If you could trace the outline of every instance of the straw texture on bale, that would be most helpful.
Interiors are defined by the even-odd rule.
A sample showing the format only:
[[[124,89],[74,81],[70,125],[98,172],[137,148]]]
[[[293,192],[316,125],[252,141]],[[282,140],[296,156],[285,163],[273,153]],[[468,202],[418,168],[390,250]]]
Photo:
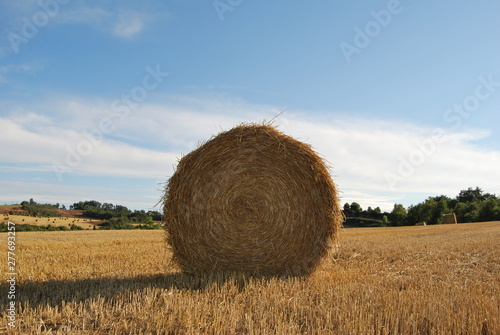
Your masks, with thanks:
[[[309,275],[329,252],[336,240],[342,219],[337,191],[326,165],[310,146],[285,135],[270,125],[259,125],[251,124],[238,126],[220,134],[203,144],[180,160],[175,172],[167,183],[164,198],[164,212],[167,240],[172,249],[174,259],[184,272],[195,274],[214,272],[238,272],[267,275]]]

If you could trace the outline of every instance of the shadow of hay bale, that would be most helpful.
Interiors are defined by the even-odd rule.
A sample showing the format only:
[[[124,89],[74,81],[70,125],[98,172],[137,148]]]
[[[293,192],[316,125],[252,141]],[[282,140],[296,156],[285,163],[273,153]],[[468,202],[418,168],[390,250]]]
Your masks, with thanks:
[[[111,277],[101,278],[69,280],[52,280],[40,282],[35,281],[19,283],[17,288],[20,293],[16,298],[16,302],[20,307],[29,304],[30,308],[36,308],[40,306],[60,306],[64,303],[74,302],[78,303],[98,298],[110,301],[123,294],[134,293],[139,293],[149,289],[199,291],[218,289],[229,283],[237,288],[240,293],[249,284],[257,281],[264,284],[274,280],[294,280],[294,277],[252,276],[240,273],[212,273],[200,275],[196,275],[181,273],[146,275],[122,278]],[[4,313],[9,305],[7,301],[7,295],[0,297],[0,313]],[[0,290],[8,291],[7,282],[0,284]]]
[[[342,218],[337,191],[326,164],[311,147],[280,132],[270,125],[252,125],[238,126],[211,139],[181,159],[174,174],[167,183],[164,198],[164,212],[167,241],[172,248],[174,259],[184,272],[195,274],[229,272],[238,272],[259,275],[309,275],[329,252],[336,241]]]

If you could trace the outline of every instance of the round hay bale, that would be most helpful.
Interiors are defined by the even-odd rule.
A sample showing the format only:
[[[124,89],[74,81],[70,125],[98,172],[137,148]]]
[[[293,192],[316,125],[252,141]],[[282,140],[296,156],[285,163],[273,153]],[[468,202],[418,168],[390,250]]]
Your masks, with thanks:
[[[184,272],[195,274],[211,272],[239,272],[266,275],[306,275],[312,272],[324,256],[328,254],[336,240],[342,219],[337,191],[326,165],[310,146],[285,135],[270,125],[252,125],[238,126],[220,134],[203,144],[180,160],[175,172],[167,183],[164,198],[164,212],[167,241],[173,250],[173,258]]]

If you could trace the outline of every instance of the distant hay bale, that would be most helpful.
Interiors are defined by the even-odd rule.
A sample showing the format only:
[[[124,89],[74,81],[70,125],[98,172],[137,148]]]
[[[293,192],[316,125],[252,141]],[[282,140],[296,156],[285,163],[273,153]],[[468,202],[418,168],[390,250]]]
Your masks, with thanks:
[[[269,125],[252,125],[238,126],[213,138],[182,158],[179,162],[175,172],[167,183],[164,196],[164,215],[167,240],[173,251],[173,258],[185,273],[199,274],[210,272],[238,272],[267,275],[309,275],[329,252],[336,241],[342,218],[337,191],[326,165],[310,146],[285,135]]]
[[[457,221],[455,213],[450,213],[452,214],[443,214],[443,220],[444,224],[457,224]]]

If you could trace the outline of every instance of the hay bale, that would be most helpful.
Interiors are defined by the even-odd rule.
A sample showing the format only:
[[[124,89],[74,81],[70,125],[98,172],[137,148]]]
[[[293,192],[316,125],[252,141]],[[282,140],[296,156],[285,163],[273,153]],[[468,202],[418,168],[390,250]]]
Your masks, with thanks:
[[[443,220],[444,224],[457,224],[457,221],[455,213],[450,213],[452,214],[443,214]]]
[[[182,158],[179,162],[175,172],[167,183],[164,198],[164,212],[167,240],[173,251],[174,259],[184,272],[196,274],[211,272],[238,272],[268,275],[306,275],[312,272],[322,259],[330,252],[341,225],[342,217],[337,191],[324,161],[307,145],[281,133],[270,125],[252,125],[238,126],[213,138]]]

